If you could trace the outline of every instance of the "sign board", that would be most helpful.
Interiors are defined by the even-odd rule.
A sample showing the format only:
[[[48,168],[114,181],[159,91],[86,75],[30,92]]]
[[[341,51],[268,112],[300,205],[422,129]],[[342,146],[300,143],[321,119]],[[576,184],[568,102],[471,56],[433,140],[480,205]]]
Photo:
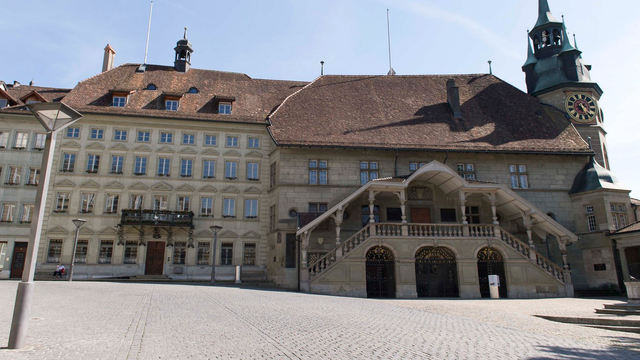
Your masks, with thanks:
[[[490,287],[491,286],[500,286],[500,280],[498,275],[488,275],[488,279]]]

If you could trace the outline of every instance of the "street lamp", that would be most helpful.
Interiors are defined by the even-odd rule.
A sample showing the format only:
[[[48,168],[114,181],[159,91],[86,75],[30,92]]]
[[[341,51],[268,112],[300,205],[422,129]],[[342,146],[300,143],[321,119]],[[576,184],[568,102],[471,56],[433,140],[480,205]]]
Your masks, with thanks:
[[[72,257],[70,266],[70,270],[68,278],[68,281],[71,282],[72,280],[74,268],[75,259],[76,251],[78,240],[80,227],[84,225],[87,221],[83,219],[73,219],[72,221],[76,227],[76,232],[73,249],[72,253]]]
[[[214,235],[213,250],[212,268],[211,273],[211,285],[215,285],[215,264],[216,260],[217,240],[217,235],[218,233],[222,228],[223,227],[216,225],[212,226],[209,226]]]
[[[21,349],[25,344],[31,307],[35,286],[34,279],[37,256],[41,234],[43,218],[50,176],[50,169],[52,164],[56,138],[59,132],[82,118],[81,114],[61,102],[54,103],[37,103],[26,106],[46,130],[46,137],[41,166],[41,180],[38,184],[35,203],[34,216],[32,223],[22,279],[18,286],[8,345],[9,349]]]

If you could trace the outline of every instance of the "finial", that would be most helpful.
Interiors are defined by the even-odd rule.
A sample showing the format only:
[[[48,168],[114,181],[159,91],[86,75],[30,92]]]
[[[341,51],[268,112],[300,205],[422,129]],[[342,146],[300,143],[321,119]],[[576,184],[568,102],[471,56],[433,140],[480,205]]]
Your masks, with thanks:
[[[187,27],[185,27],[184,30],[184,39],[187,39]]]
[[[574,32],[573,34],[574,42],[574,46],[577,50],[578,48],[577,42],[576,40],[576,36]]]
[[[592,146],[591,137],[587,137],[587,140],[589,147],[590,150],[593,150]]]
[[[488,60],[489,68],[489,74],[492,74],[492,65],[491,67],[492,61],[490,60]]]
[[[564,22],[564,14],[561,15],[562,19],[563,24]]]
[[[321,76],[324,75],[324,61],[320,61],[321,67]]]

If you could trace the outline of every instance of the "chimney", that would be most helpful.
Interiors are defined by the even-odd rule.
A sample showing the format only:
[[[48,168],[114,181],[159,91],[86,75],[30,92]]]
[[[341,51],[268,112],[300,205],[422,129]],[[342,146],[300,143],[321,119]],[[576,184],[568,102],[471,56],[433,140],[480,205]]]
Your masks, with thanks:
[[[13,87],[19,87],[21,85],[20,82],[14,80],[13,85]]]
[[[461,119],[462,117],[460,101],[459,93],[459,89],[456,85],[454,79],[448,79],[447,82],[447,101],[453,113],[454,118]]]
[[[115,55],[115,51],[108,43],[104,49],[104,54],[102,72],[105,72],[110,70],[113,68]]]

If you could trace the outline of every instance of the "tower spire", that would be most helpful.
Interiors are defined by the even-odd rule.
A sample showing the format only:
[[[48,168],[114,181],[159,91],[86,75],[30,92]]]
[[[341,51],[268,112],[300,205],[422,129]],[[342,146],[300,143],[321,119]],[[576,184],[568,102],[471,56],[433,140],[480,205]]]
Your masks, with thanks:
[[[562,26],[562,49],[560,53],[571,52],[569,51],[574,51],[581,52],[575,48],[576,47],[572,46],[567,33],[566,28],[564,21],[564,17],[563,19]]]
[[[547,25],[553,23],[559,24],[560,23],[552,14],[549,7],[547,0],[539,0],[539,12],[537,21],[533,29],[535,29],[541,26]]]
[[[537,59],[534,54],[533,49],[532,49],[529,37],[529,31],[527,31],[527,57],[526,62],[522,65],[523,69],[528,66],[537,63]]]

